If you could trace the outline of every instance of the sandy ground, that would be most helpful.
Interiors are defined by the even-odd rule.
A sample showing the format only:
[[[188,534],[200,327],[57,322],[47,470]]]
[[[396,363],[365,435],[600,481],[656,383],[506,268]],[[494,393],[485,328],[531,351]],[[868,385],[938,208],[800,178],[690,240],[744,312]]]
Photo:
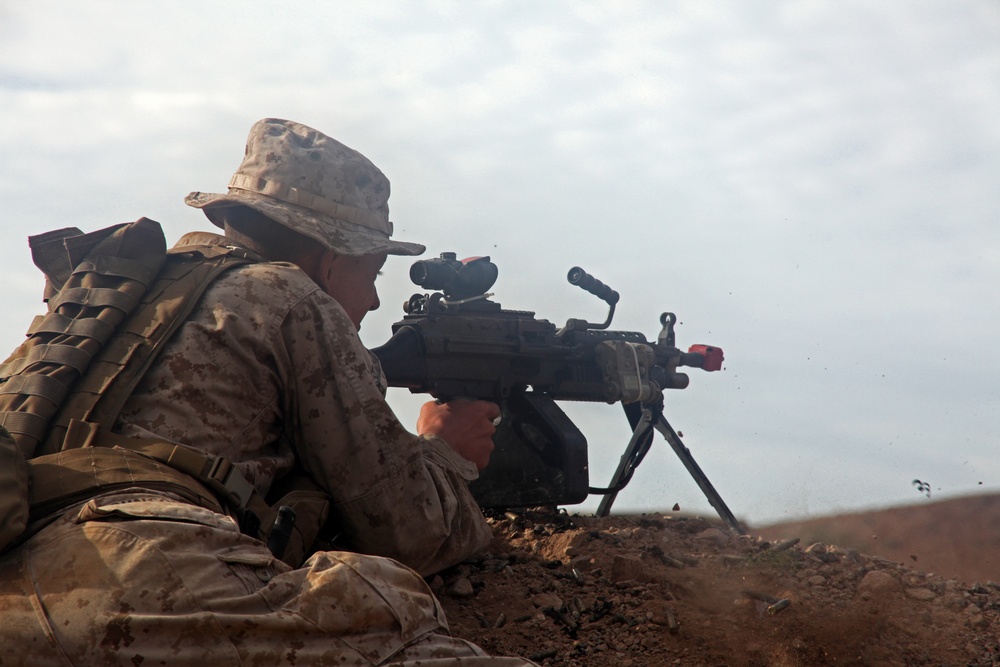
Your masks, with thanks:
[[[674,665],[796,666],[829,665],[1000,665],[1000,573],[996,573],[1000,535],[1000,496],[980,496],[896,509],[756,528],[747,536],[732,535],[714,519],[658,514],[601,519],[541,511],[503,515],[493,520],[495,539],[489,552],[429,580],[445,607],[454,634],[475,641],[494,654],[527,656],[540,664],[628,667]]]

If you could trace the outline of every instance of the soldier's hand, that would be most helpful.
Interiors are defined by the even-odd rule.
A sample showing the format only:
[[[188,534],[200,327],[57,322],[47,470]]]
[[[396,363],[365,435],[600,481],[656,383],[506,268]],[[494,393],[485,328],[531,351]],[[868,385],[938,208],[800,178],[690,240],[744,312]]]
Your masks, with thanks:
[[[461,456],[475,464],[480,471],[488,465],[490,455],[494,447],[492,438],[496,429],[495,423],[502,413],[498,405],[487,401],[460,399],[455,399],[446,403],[428,402],[422,406],[417,423],[417,432],[421,435],[434,435],[444,440]]]

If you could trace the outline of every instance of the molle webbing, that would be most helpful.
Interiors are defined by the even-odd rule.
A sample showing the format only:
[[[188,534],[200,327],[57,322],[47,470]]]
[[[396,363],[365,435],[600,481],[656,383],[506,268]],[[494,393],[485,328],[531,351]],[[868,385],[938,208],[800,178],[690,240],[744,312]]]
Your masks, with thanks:
[[[107,430],[111,429],[122,407],[169,339],[186,320],[210,284],[224,271],[251,261],[242,250],[219,246],[186,246],[181,249],[169,251],[155,282],[145,294],[133,314],[95,357],[86,373],[63,403],[61,409],[52,422],[47,438],[39,448],[37,454],[46,454],[85,445],[70,427],[72,422],[83,422]]]
[[[46,276],[47,314],[34,319],[26,340],[0,368],[0,463],[5,464],[1,480],[13,505],[0,505],[0,549],[20,534],[28,518],[35,520],[103,492],[135,488],[171,491],[201,506],[222,512],[222,504],[254,520],[273,513],[231,462],[173,443],[123,437],[110,432],[123,405],[170,338],[186,320],[206,290],[225,270],[259,259],[236,247],[188,245],[168,252],[159,224],[146,218],[85,235],[72,228],[30,238],[34,260]]]
[[[143,218],[133,223],[126,223],[88,234],[82,234],[76,229],[59,230],[30,239],[34,259],[45,274],[47,281],[48,313],[37,317],[28,330],[28,338],[0,368],[0,424],[8,430],[24,456],[29,459],[38,453],[38,445],[47,435],[51,420],[81,377],[89,372],[95,355],[99,354],[121,323],[130,316],[158,272],[166,255],[165,241],[159,223]]]

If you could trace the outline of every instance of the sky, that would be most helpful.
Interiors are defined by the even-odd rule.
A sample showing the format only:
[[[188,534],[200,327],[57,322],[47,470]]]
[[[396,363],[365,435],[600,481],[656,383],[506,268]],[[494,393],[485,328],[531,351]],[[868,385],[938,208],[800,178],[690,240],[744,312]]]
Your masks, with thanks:
[[[189,191],[222,192],[242,157],[247,131],[258,118],[282,117],[309,124],[367,155],[392,180],[391,215],[399,238],[426,244],[428,254],[490,255],[499,268],[495,301],[560,325],[571,317],[603,321],[605,304],[565,282],[566,270],[578,264],[622,294],[612,328],[656,336],[662,311],[678,313],[677,345],[713,344],[726,351],[723,373],[692,372],[688,389],[667,391],[666,415],[733,513],[751,525],[1000,491],[1000,294],[1000,3],[986,0],[731,2],[493,1],[268,2],[0,0],[0,243],[6,275],[0,347],[15,348],[40,304],[41,276],[31,263],[26,236],[72,225],[87,231],[145,216],[160,221],[171,244],[187,231],[214,229],[200,212],[182,204]],[[713,512],[666,443],[658,439],[614,510]],[[592,485],[607,483],[630,434],[618,406],[563,404],[589,441]],[[393,258],[378,283],[383,307],[366,318],[361,337],[372,347],[384,341],[411,293],[407,258]],[[412,423],[421,398],[394,389],[389,400],[405,422]],[[597,498],[569,510],[593,512]]]

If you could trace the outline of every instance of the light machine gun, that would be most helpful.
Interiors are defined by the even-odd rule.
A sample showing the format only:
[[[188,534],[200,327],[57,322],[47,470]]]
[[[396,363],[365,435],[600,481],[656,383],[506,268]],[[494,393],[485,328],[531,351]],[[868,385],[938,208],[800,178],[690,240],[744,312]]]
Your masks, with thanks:
[[[408,388],[413,393],[428,393],[438,399],[473,398],[497,402],[503,411],[489,465],[469,487],[483,508],[507,508],[581,503],[590,493],[603,495],[597,514],[606,517],[618,492],[625,486],[652,444],[654,429],[663,435],[730,530],[741,534],[745,532],[663,415],[663,389],[685,389],[690,379],[677,368],[683,366],[719,371],[724,357],[721,348],[695,344],[686,353],[675,347],[674,313],[660,315],[662,328],[655,343],[647,341],[642,333],[608,330],[620,295],[576,266],[568,273],[568,281],[603,299],[611,309],[601,325],[571,318],[561,329],[527,311],[502,310],[487,292],[497,279],[498,269],[486,256],[458,261],[454,253],[444,253],[438,258],[414,262],[409,273],[412,282],[435,293],[413,295],[404,307],[406,316],[392,326],[393,337],[372,352],[378,357],[390,386]],[[557,400],[622,403],[634,433],[607,488],[590,488],[586,438],[556,404]]]

